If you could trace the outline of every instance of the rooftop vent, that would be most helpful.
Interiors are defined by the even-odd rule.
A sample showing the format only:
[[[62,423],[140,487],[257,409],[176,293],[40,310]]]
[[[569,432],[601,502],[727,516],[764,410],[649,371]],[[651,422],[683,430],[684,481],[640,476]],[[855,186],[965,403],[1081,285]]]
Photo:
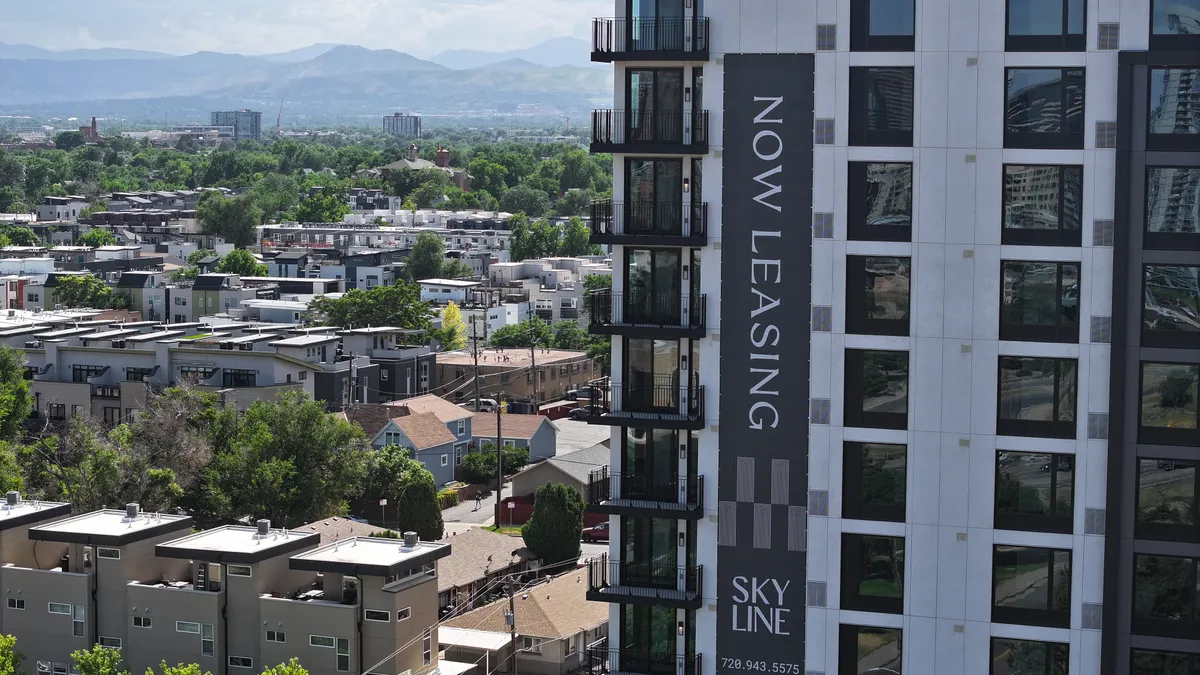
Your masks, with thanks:
[[[417,533],[412,531],[405,531],[404,534],[404,546],[408,548],[416,547],[419,541]]]
[[[264,537],[269,534],[270,526],[270,519],[258,519],[257,522],[257,534]]]
[[[6,502],[9,507],[14,507],[18,504],[20,500],[20,496],[19,492],[15,491],[8,491],[6,497]]]
[[[126,505],[126,517],[131,520],[138,518],[140,508],[138,503],[130,503]]]

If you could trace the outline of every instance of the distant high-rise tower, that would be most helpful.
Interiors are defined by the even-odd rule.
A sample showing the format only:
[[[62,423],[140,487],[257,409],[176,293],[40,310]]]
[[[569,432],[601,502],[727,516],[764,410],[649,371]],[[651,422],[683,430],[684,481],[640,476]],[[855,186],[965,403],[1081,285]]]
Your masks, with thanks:
[[[421,119],[420,115],[405,114],[398,112],[383,118],[383,127],[385,134],[419,138],[421,130]]]
[[[261,140],[261,126],[262,112],[243,109],[234,111],[216,111],[211,113],[211,125],[216,126],[234,127],[235,140]]]

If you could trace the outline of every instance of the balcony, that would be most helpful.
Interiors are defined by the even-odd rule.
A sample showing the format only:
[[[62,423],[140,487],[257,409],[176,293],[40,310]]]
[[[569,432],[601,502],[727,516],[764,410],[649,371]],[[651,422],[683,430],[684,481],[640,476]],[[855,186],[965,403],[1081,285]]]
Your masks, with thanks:
[[[589,473],[588,492],[588,511],[596,513],[649,517],[662,517],[698,520],[703,514],[703,476],[684,477],[674,476],[659,477],[635,473],[610,473],[607,466]]]
[[[589,650],[588,667],[587,675],[698,675],[703,672],[701,666],[701,655],[686,656],[673,653],[669,654],[649,653],[640,650],[628,649],[609,649],[602,647]]]
[[[703,338],[706,332],[706,296],[638,291],[629,293],[616,293],[606,290],[590,292],[585,298],[590,319],[589,333],[603,335],[621,335],[648,338]]]
[[[700,155],[708,153],[708,111],[700,110],[691,112],[677,111],[645,111],[631,112],[610,109],[606,110],[594,110],[592,114],[592,138],[590,151],[594,153],[621,153],[691,155]]]
[[[604,63],[628,60],[673,62],[682,61],[707,61],[709,57],[709,19],[705,17],[678,18],[597,18],[592,21],[592,61]]]
[[[595,385],[589,409],[593,414],[585,419],[591,424],[668,429],[698,430],[704,428],[704,387],[694,383],[681,383],[676,376],[659,376],[630,384],[611,382]]]
[[[662,606],[685,609],[700,609],[703,600],[702,587],[703,565],[677,566],[644,561],[625,562],[609,560],[607,554],[588,560],[588,587],[586,598],[590,601]]]
[[[623,203],[606,200],[591,203],[591,243],[606,245],[631,245],[701,247],[707,245],[708,204],[704,203],[688,204],[649,200],[641,200]]]

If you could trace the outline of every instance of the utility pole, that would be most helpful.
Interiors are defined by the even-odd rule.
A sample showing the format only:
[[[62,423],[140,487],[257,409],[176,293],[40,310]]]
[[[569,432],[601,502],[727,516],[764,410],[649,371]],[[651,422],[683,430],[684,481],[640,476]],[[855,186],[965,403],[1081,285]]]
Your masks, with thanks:
[[[503,475],[502,458],[502,421],[501,402],[497,400],[496,411],[497,432],[496,441],[497,477],[495,527],[499,528],[501,524]]]
[[[510,578],[506,585],[509,607],[508,612],[509,616],[508,620],[510,636],[510,643],[514,660],[513,669],[515,673],[516,637],[515,617],[514,594],[514,584]]]
[[[528,338],[530,346],[531,366],[531,375],[533,387],[533,403],[535,410],[535,415],[539,406],[538,389],[538,373],[536,369],[534,327],[531,319],[528,326]]]
[[[479,352],[478,339],[476,327],[478,316],[473,314],[471,318],[472,336],[472,351],[474,359],[474,389],[475,397],[474,412],[480,413],[480,382],[479,359]]]

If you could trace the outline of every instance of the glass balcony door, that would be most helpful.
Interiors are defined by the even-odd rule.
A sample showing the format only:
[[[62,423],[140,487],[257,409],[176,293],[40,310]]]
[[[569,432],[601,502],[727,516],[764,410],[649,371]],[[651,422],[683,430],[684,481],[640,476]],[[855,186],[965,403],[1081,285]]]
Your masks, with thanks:
[[[676,610],[658,606],[624,605],[622,609],[620,632],[620,671],[644,673],[648,675],[675,675],[676,665]]]
[[[673,430],[630,428],[625,434],[620,494],[620,499],[635,499],[665,502],[676,502],[679,498],[677,487],[679,465],[676,434]]]
[[[627,0],[627,15],[630,19],[630,43],[631,51],[683,51],[684,0]]]
[[[676,235],[681,234],[682,216],[681,210],[683,175],[682,160],[630,159],[627,163],[627,196],[625,220],[628,234],[659,234]]]
[[[620,402],[622,411],[636,413],[678,413],[681,392],[684,384],[681,380],[678,340],[666,340],[630,338],[627,342],[626,367],[626,377],[622,394],[625,399]]]
[[[624,586],[648,587],[674,589],[678,587],[677,554],[678,521],[669,519],[624,517],[621,524],[623,558],[620,573],[620,584]]]
[[[683,143],[683,69],[632,69],[627,71],[627,138],[632,142]]]
[[[680,250],[627,249],[626,264],[624,322],[628,324],[680,325],[683,289]]]

